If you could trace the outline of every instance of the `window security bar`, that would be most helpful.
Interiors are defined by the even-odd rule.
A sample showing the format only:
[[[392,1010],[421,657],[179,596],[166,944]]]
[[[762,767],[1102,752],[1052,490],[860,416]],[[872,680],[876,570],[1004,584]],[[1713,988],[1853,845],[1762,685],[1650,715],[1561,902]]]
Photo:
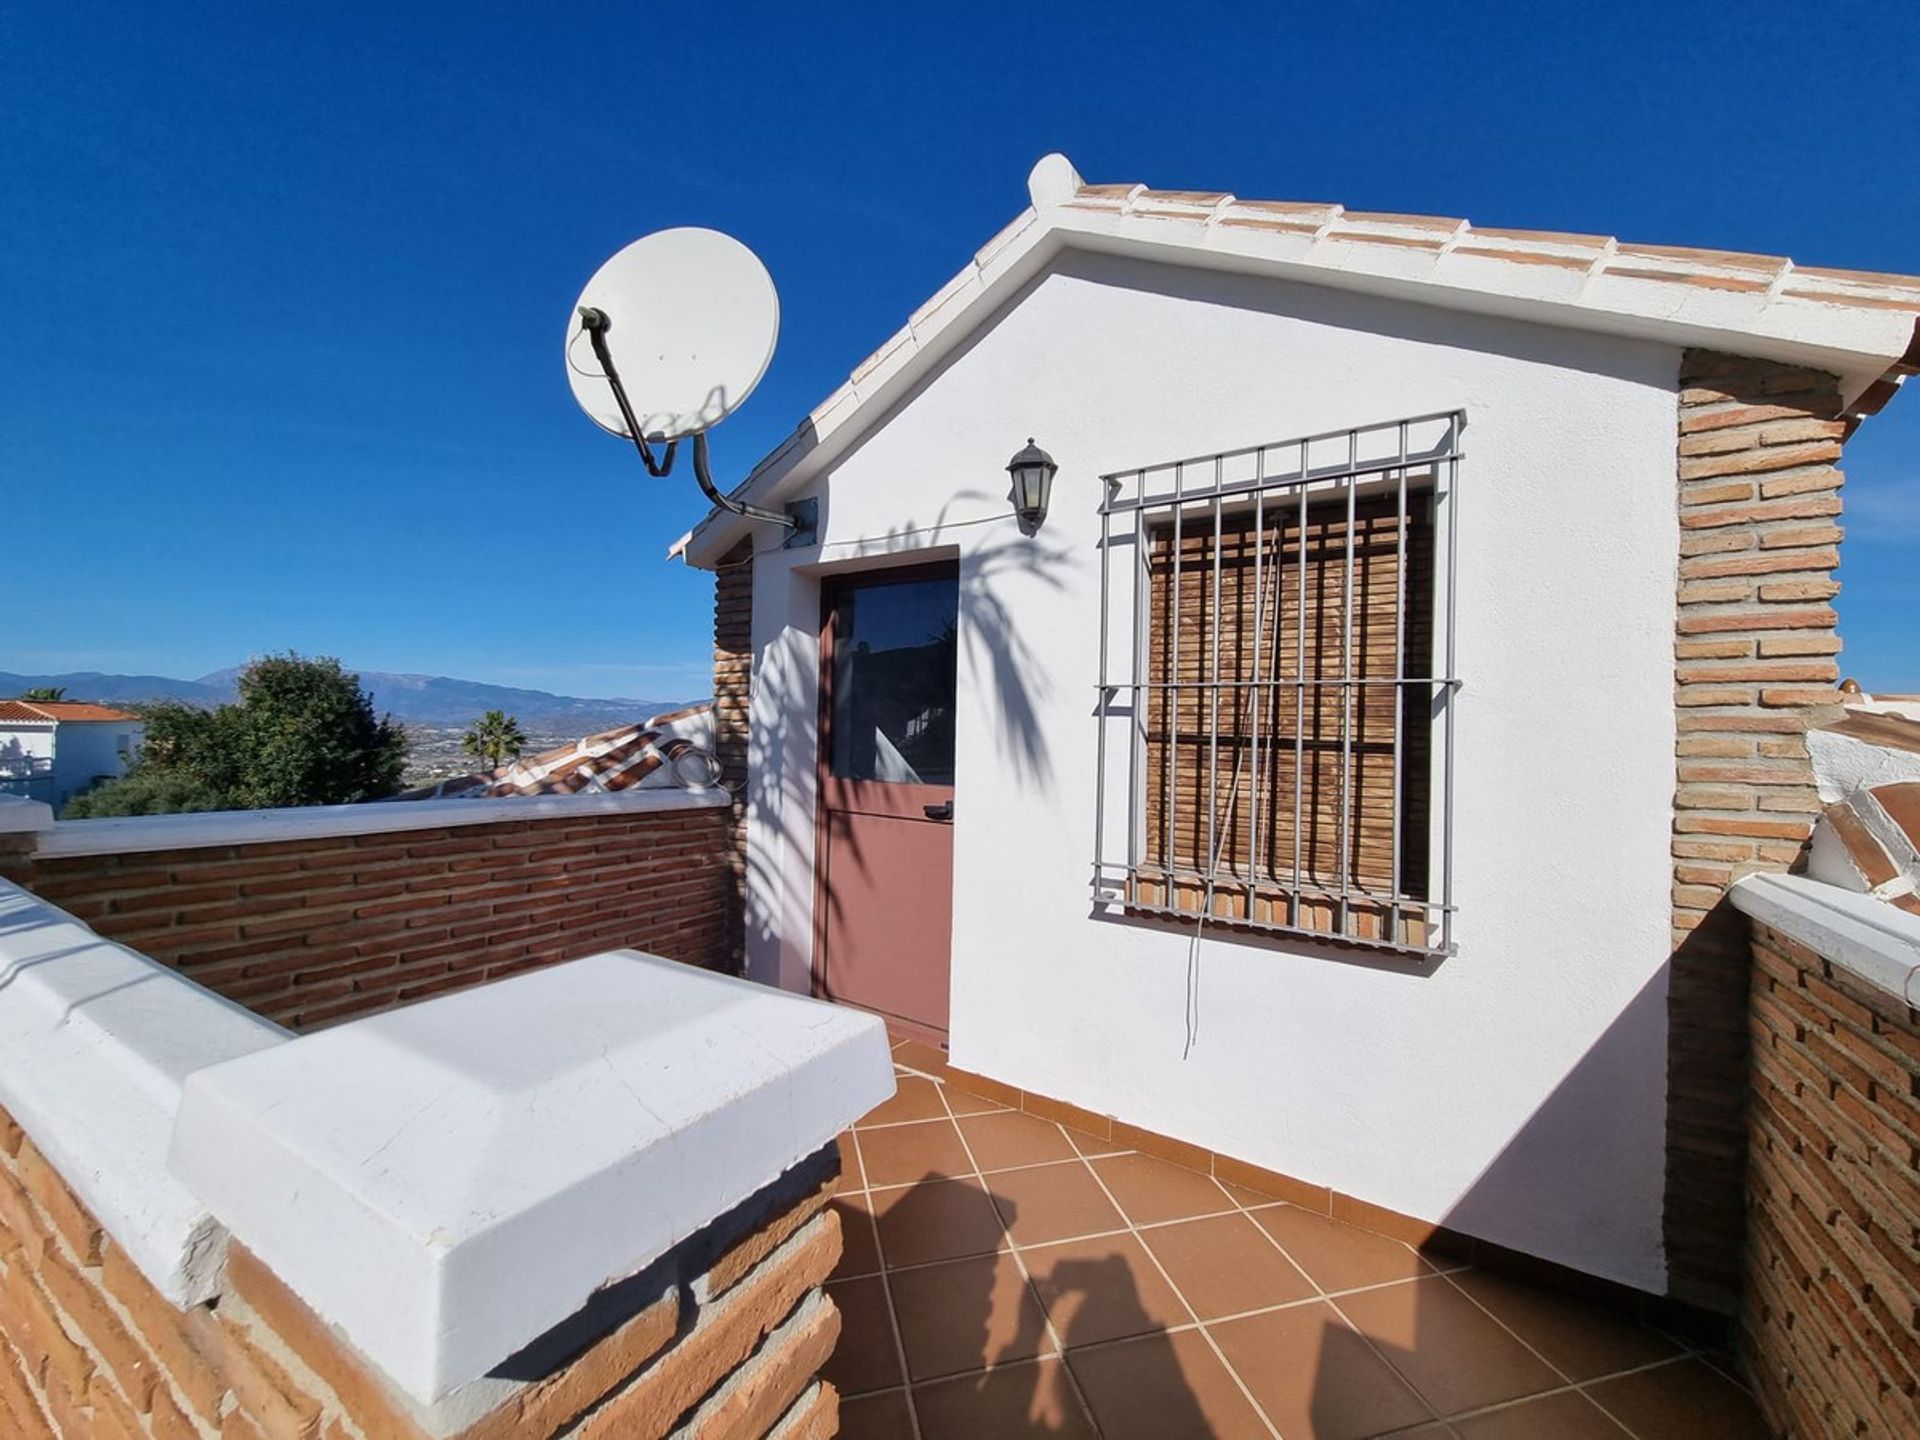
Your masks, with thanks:
[[[1463,411],[1454,410],[1109,473],[1101,511],[1101,609],[1093,894],[1106,910],[1205,919],[1236,928],[1326,938],[1428,957],[1453,953],[1454,605]]]

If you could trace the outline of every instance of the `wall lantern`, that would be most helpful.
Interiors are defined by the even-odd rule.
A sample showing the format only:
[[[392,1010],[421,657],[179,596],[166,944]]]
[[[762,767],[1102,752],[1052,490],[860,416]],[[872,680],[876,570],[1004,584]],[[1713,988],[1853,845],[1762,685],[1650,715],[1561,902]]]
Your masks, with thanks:
[[[1026,446],[1012,458],[1007,467],[1012,479],[1012,496],[1016,514],[1023,529],[1030,534],[1037,530],[1047,515],[1052,482],[1058,467],[1046,452],[1038,448],[1030,436]]]

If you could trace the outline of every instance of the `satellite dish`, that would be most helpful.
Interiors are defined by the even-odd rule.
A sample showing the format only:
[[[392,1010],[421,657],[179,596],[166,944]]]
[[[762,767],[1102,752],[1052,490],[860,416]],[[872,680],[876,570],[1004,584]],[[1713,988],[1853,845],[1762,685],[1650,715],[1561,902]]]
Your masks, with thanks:
[[[778,297],[764,264],[740,241],[705,228],[687,227],[658,231],[628,245],[604,264],[587,283],[569,320],[565,356],[569,384],[580,407],[603,430],[632,442],[650,475],[661,478],[672,472],[679,443],[690,437],[695,481],[716,508],[785,528],[787,549],[816,543],[817,501],[806,498],[774,511],[721,494],[711,477],[707,430],[738,409],[762,379],[773,354],[779,323]]]
[[[700,434],[733,413],[758,385],[771,360],[779,328],[779,300],[767,268],[743,243],[716,231],[684,226],[652,233],[622,248],[589,279],[569,319],[566,347],[567,376],[578,404],[599,427],[621,438],[669,441]],[[596,327],[641,430],[636,438],[593,335]]]

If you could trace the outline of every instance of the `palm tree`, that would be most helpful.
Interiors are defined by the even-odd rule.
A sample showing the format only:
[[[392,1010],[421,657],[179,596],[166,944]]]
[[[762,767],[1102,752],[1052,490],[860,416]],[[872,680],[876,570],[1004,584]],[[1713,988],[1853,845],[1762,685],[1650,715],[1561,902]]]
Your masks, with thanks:
[[[509,760],[518,758],[528,743],[526,736],[515,718],[497,709],[488,711],[468,729],[461,744],[465,753],[491,768],[498,768]]]
[[[56,686],[32,687],[22,693],[18,698],[24,701],[55,702],[62,701],[65,696],[65,688]]]

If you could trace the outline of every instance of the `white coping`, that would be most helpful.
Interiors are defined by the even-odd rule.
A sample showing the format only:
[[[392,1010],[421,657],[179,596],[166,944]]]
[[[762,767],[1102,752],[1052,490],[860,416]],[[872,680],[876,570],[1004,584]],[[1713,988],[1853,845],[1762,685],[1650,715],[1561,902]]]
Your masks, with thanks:
[[[577,1310],[607,1281],[632,1274],[824,1145],[894,1089],[889,1043],[878,1018],[623,949],[349,1023],[195,1073],[185,1087],[171,1164],[247,1246],[420,1404],[429,1406],[478,1378]]]
[[[44,831],[53,827],[55,823],[51,807],[45,803],[10,794],[0,794],[0,833],[19,833]]]
[[[0,1101],[147,1278],[176,1305],[196,1304],[216,1292],[225,1256],[226,1234],[199,1199],[167,1169],[167,1150],[184,1078],[200,1065],[273,1049],[287,1042],[287,1032],[126,947],[103,939],[70,915],[0,880]]]
[[[609,794],[518,796],[487,800],[461,799],[373,802],[345,805],[192,813],[65,821],[39,831],[37,853],[44,856],[77,856],[236,845],[470,825],[622,813],[724,807],[731,801],[721,789],[687,790],[631,789]]]
[[[1744,877],[1729,892],[1733,904],[1750,917],[1786,935],[1905,1005],[1920,1006],[1920,918],[1873,896],[1845,890],[1804,876],[1767,874]]]

